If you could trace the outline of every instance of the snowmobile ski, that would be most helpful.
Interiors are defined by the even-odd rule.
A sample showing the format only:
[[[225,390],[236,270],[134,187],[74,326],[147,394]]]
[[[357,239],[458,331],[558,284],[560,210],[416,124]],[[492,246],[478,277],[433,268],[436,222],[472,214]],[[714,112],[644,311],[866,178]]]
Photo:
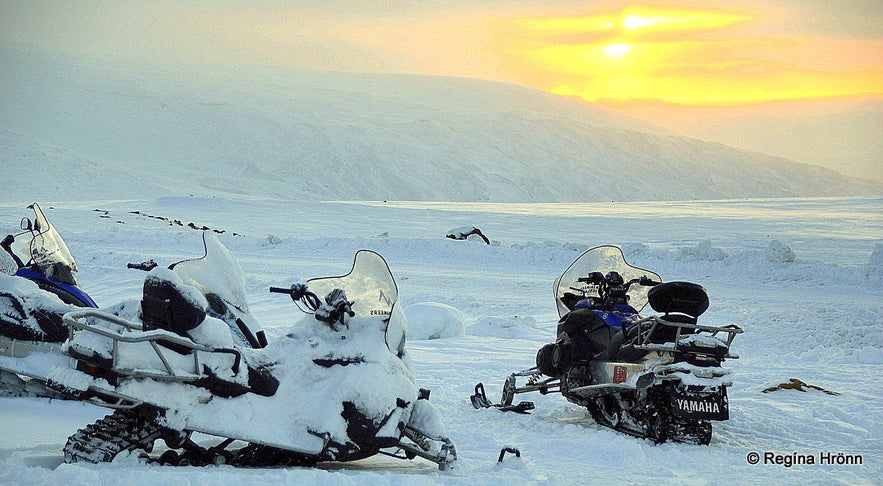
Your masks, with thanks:
[[[509,411],[524,414],[528,414],[530,410],[535,409],[535,403],[528,401],[522,401],[515,405],[499,403],[495,404],[488,399],[485,391],[483,383],[478,383],[475,387],[475,393],[469,397],[475,409],[488,408],[495,408],[504,412]]]

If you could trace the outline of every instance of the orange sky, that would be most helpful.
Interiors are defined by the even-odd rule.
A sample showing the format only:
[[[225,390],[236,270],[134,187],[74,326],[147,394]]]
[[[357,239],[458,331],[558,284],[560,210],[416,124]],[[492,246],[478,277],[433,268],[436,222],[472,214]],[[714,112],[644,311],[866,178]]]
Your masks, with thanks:
[[[521,71],[525,83],[560,94],[580,97],[590,102],[605,101],[645,100],[688,105],[739,105],[770,101],[883,95],[883,42],[879,39],[847,39],[808,34],[778,34],[775,12],[703,9],[629,7],[624,9],[581,16],[524,19],[510,23],[513,39],[504,42],[512,48],[503,51],[508,67]]]
[[[0,41],[16,41],[109,55],[181,60],[271,64],[330,70],[435,74],[501,80],[596,102],[652,101],[685,105],[741,105],[778,100],[883,96],[883,1],[812,1],[700,0],[625,2],[612,0],[544,2],[540,1],[452,0],[445,2],[307,0],[299,2],[267,1],[188,2],[158,0],[147,5],[94,1],[72,2],[23,2],[0,0],[4,21],[0,19]]]

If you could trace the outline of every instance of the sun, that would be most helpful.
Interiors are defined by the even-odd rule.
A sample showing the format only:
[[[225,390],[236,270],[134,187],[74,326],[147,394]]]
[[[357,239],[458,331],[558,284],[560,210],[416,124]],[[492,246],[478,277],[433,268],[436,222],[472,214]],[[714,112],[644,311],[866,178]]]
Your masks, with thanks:
[[[615,59],[621,59],[632,51],[632,46],[626,43],[614,43],[603,47],[602,52],[608,57]]]

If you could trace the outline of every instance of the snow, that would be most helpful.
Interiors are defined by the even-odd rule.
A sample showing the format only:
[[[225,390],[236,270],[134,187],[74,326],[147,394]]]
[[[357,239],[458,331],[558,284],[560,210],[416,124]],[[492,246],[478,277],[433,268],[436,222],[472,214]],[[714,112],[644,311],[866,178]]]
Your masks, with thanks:
[[[460,310],[445,304],[434,302],[422,302],[409,305],[405,310],[409,325],[407,338],[411,339],[422,340],[448,338],[465,334],[466,316]]]
[[[877,380],[883,365],[883,273],[881,263],[883,198],[790,199],[675,202],[496,205],[443,203],[311,202],[249,198],[164,197],[121,201],[39,202],[78,260],[80,285],[105,308],[139,296],[145,274],[125,266],[152,258],[163,264],[203,255],[201,232],[144,215],[148,213],[227,231],[218,237],[241,264],[251,311],[266,330],[271,343],[285,339],[302,316],[287,297],[266,292],[269,286],[286,286],[314,276],[345,274],[358,248],[370,248],[384,255],[398,283],[399,302],[406,309],[411,332],[407,347],[418,387],[431,389],[438,421],[457,446],[459,468],[445,473],[421,459],[405,462],[383,457],[310,468],[237,470],[227,466],[176,468],[142,464],[132,455],[108,464],[63,464],[62,448],[68,435],[110,411],[76,402],[31,398],[0,398],[0,484],[442,484],[724,483],[877,484],[883,473],[883,394]],[[468,398],[481,380],[495,401],[507,374],[533,365],[537,348],[554,339],[557,312],[552,297],[552,282],[584,249],[599,244],[621,245],[630,264],[657,272],[666,280],[695,281],[707,289],[711,304],[699,322],[714,325],[737,323],[747,331],[735,338],[732,350],[742,358],[727,362],[731,420],[716,424],[711,445],[653,444],[597,426],[584,410],[555,395],[528,394],[515,398],[536,401],[536,410],[527,415],[473,409]],[[499,246],[468,244],[444,238],[444,231],[468,221],[496,236]],[[748,453],[814,454],[816,465],[748,464]],[[0,203],[0,223],[11,232],[31,201]],[[794,378],[840,394],[793,390],[761,391]],[[862,465],[817,464],[819,453],[862,455]],[[465,332],[442,333],[428,307],[463,323]],[[792,249],[799,258],[770,261],[767,250],[775,240]],[[294,400],[279,413],[294,420],[305,405]],[[522,455],[495,463],[502,447],[516,447]],[[246,427],[251,417],[237,417],[239,427]],[[290,352],[300,350],[293,339]]]
[[[110,411],[78,402],[0,396],[0,484],[319,484],[594,484],[599,483],[878,484],[883,474],[883,395],[879,382],[883,360],[883,201],[880,184],[846,178],[829,170],[677,136],[591,106],[522,87],[465,79],[311,72],[251,66],[148,66],[64,58],[31,49],[1,48],[0,61],[0,164],[6,170],[0,184],[0,235],[17,232],[28,203],[39,202],[78,260],[80,285],[103,307],[136,312],[145,274],[125,264],[155,259],[161,266],[204,255],[201,233],[189,227],[210,227],[241,265],[249,307],[278,352],[302,353],[305,341],[292,338],[291,327],[304,317],[286,297],[266,291],[315,277],[346,273],[356,250],[367,247],[383,254],[397,280],[400,309],[410,307],[408,353],[417,386],[433,390],[425,421],[445,430],[457,446],[460,467],[442,474],[433,463],[377,457],[315,468],[234,469],[228,466],[176,468],[142,464],[134,455],[101,465],[62,463],[66,437]],[[659,273],[666,280],[694,281],[707,289],[711,304],[699,323],[743,326],[731,349],[742,358],[727,362],[731,420],[716,424],[711,445],[653,444],[597,426],[585,411],[556,395],[517,396],[537,403],[529,416],[473,409],[468,398],[479,381],[496,400],[506,375],[533,365],[537,349],[554,339],[557,316],[551,284],[584,250],[603,243],[621,246],[630,264]],[[243,430],[321,414],[322,403],[291,399],[274,414],[252,418],[227,409],[218,412]],[[861,455],[862,465],[751,465],[750,453]],[[446,228],[477,227],[494,238],[491,246],[445,239]],[[839,393],[764,390],[793,378]],[[495,462],[503,447],[517,448],[522,455]],[[202,397],[173,396],[182,409]]]

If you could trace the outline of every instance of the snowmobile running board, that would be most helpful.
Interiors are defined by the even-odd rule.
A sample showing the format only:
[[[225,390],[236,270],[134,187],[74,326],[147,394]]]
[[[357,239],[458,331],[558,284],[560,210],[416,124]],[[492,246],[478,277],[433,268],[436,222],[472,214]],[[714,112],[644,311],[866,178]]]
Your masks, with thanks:
[[[5,356],[13,358],[23,358],[34,352],[61,352],[61,343],[32,341],[26,341],[0,337],[0,356]]]
[[[637,388],[631,385],[604,383],[606,384],[589,385],[570,389],[569,393],[585,398],[591,398],[596,396],[633,391]]]

